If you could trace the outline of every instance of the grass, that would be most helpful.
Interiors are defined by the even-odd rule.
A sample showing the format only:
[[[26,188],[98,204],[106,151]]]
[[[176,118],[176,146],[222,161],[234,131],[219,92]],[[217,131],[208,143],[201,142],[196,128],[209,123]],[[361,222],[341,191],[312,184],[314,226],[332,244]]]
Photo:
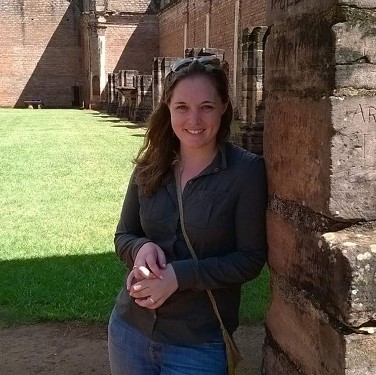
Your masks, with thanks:
[[[31,322],[42,320],[79,320],[87,322],[106,322],[117,294],[123,282],[124,268],[115,256],[113,249],[113,235],[118,218],[128,179],[133,168],[132,160],[143,141],[144,130],[136,125],[93,111],[67,110],[28,110],[0,109],[0,310],[0,320],[9,324]],[[263,319],[268,296],[268,275],[266,271],[254,283],[244,285],[241,319],[244,324]]]

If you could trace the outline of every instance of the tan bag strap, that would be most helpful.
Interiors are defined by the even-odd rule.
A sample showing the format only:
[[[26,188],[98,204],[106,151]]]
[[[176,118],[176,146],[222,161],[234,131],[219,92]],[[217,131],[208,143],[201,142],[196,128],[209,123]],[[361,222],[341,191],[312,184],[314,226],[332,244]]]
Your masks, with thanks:
[[[185,229],[184,218],[182,198],[181,179],[180,174],[178,170],[180,164],[176,164],[174,169],[176,185],[178,202],[180,219],[181,227],[183,234],[184,238],[192,256],[194,260],[199,261],[196,254],[190,241]],[[216,301],[213,294],[210,288],[207,292],[211,302],[213,306],[214,311],[219,321],[222,332],[227,332],[227,331],[224,325],[218,309]]]

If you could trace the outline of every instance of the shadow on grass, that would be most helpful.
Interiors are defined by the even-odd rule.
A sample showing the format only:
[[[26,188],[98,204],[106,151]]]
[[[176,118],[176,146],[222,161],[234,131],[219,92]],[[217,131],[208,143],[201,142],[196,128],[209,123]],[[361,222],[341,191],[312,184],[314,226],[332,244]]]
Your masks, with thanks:
[[[112,119],[110,120],[100,120],[102,121],[114,123],[119,123],[123,121],[119,119]]]
[[[59,256],[43,258],[3,261],[0,262],[0,326],[36,323],[42,321],[79,321],[87,323],[106,323],[115,301],[116,296],[123,284],[125,272],[123,264],[116,258],[115,254],[111,253]],[[246,324],[258,323],[264,320],[270,295],[269,286],[269,273],[266,267],[257,279],[243,285],[242,292],[242,300],[240,308],[240,324]]]
[[[4,261],[0,261],[0,325],[8,325],[51,320],[56,321],[71,321],[78,320],[89,323],[106,323],[115,301],[116,296],[122,285],[125,272],[123,266],[113,253],[78,255],[43,258]]]
[[[112,125],[112,127],[118,127],[132,129],[145,129],[147,128],[145,122],[136,122],[130,121],[116,117],[105,112],[97,111],[99,112],[91,112],[87,113],[87,114],[97,118],[100,118],[104,120],[100,120],[98,121],[105,122],[110,122],[115,124],[117,125]]]
[[[127,122],[120,125],[121,124],[116,125],[112,125],[112,127],[124,127],[130,129],[141,129],[141,128],[146,130],[146,128],[144,124],[142,123],[136,124],[138,123],[133,123],[129,124],[129,122]]]

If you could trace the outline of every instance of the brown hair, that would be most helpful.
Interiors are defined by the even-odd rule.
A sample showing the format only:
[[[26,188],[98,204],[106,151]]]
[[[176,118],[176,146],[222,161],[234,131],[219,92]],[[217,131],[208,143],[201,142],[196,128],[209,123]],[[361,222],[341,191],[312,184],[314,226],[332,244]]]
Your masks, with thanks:
[[[170,72],[165,79],[162,97],[160,102],[149,118],[147,131],[146,131],[144,143],[135,159],[136,169],[136,183],[141,189],[142,193],[149,196],[154,194],[161,185],[166,177],[169,173],[174,162],[178,159],[179,149],[179,141],[172,130],[170,112],[168,106],[174,89],[178,82],[189,76],[197,75],[201,75],[210,79],[224,103],[228,102],[227,108],[222,116],[219,130],[217,134],[217,145],[229,139],[233,111],[229,96],[229,88],[227,76],[224,70],[219,66],[201,63],[197,60],[193,60],[188,66],[183,67],[175,72]]]

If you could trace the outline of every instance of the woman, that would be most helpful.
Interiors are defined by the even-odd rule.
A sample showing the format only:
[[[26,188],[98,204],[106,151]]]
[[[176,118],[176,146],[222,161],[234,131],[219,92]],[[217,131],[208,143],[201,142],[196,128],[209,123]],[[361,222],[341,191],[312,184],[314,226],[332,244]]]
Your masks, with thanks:
[[[266,192],[265,170],[262,158],[230,144],[228,140],[232,118],[232,108],[229,97],[228,81],[218,59],[211,56],[178,60],[172,67],[172,71],[166,78],[161,102],[151,116],[144,145],[136,159],[136,166],[128,188],[115,236],[115,246],[117,254],[130,270],[125,288],[119,293],[109,324],[109,353],[112,375],[194,375],[226,375],[226,353],[220,326],[207,293],[208,289],[212,290],[225,327],[231,334],[237,329],[241,284],[256,277],[260,272],[266,260],[265,226]],[[193,260],[183,235],[179,215],[177,188],[182,191],[185,230],[199,260]]]

